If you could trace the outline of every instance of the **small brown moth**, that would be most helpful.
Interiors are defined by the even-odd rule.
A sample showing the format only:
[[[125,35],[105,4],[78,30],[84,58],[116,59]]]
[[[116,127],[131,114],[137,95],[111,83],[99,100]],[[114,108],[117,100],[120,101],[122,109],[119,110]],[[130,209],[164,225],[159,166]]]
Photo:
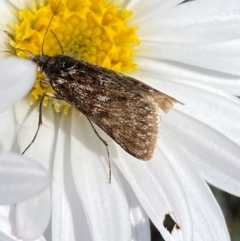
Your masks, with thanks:
[[[138,159],[145,160],[149,160],[153,156],[159,132],[160,116],[159,118],[158,107],[167,113],[171,109],[174,103],[180,103],[179,101],[129,76],[98,66],[82,60],[78,60],[64,55],[58,55],[51,57],[47,55],[36,55],[31,58],[38,66],[40,71],[47,77],[51,86],[56,93],[54,97],[57,99],[64,100],[81,112],[92,122],[96,124],[127,152]]]

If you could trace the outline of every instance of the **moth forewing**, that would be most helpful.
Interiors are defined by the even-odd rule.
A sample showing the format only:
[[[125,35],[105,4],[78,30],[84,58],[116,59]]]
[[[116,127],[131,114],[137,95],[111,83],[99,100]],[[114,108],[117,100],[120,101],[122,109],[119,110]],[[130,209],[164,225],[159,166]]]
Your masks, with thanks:
[[[133,156],[142,160],[149,160],[153,156],[159,132],[159,128],[160,118],[158,112],[159,107],[166,113],[176,103],[182,103],[171,97],[133,78],[113,71],[90,63],[82,60],[78,60],[64,55],[58,55],[51,57],[44,55],[38,55],[31,59],[39,66],[39,68],[49,80],[51,86],[55,91],[58,99],[64,100],[84,114],[88,119],[96,124],[126,151]]]

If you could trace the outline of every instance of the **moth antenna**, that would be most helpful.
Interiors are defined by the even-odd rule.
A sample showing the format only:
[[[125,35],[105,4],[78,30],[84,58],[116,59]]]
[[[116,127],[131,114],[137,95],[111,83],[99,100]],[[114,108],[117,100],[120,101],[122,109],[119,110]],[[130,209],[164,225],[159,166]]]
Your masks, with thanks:
[[[64,55],[64,51],[62,46],[60,42],[55,33],[51,30],[49,31],[51,31],[53,35],[56,39],[61,49],[62,53],[62,55]]]
[[[28,55],[31,59],[35,59],[35,55],[31,52],[28,50],[17,48],[14,49],[17,51],[21,51]]]
[[[61,1],[62,0],[60,0],[57,6],[54,11],[49,23],[49,24],[46,30],[43,38],[42,49],[42,55],[44,55],[44,51],[43,51],[45,39],[46,39],[46,36],[52,22],[54,16],[60,5]]]

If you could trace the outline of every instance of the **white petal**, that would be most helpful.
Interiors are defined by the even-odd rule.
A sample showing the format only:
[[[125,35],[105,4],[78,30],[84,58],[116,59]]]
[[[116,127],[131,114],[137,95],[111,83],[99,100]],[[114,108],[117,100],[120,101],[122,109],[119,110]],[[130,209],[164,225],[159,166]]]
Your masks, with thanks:
[[[130,220],[132,227],[131,231],[132,235],[131,241],[150,241],[151,239],[150,226],[149,219],[146,213],[143,209],[136,196],[130,186],[127,182],[123,175],[119,172],[120,177],[124,188],[130,209]]]
[[[1,2],[1,6],[0,11],[1,17],[0,22],[1,26],[8,27],[9,23],[12,23],[17,20],[16,19],[13,13],[11,8],[13,5],[10,1],[6,0],[4,0]]]
[[[93,241],[106,241],[131,240],[131,230],[129,216],[129,209],[125,194],[121,186],[120,180],[118,179],[116,170],[114,166],[112,168],[112,183],[108,184],[108,176],[107,155],[105,147],[102,143],[96,136],[90,125],[85,117],[79,118],[79,114],[74,111],[72,117],[71,155],[73,176],[76,188],[82,201],[89,225]],[[102,138],[108,138],[101,131],[97,128]]]
[[[126,8],[133,11],[134,15],[134,25],[138,25],[140,23],[144,21],[146,21],[146,19],[152,18],[155,16],[160,16],[162,13],[175,6],[184,1],[182,0],[155,0],[147,1],[135,0],[131,0],[126,6]]]
[[[193,232],[194,230],[193,240],[196,240],[196,234],[201,240],[222,241],[226,241],[230,239],[224,218],[222,213],[207,184],[203,180],[198,174],[196,170],[192,168],[190,163],[187,161],[188,157],[184,153],[179,146],[174,143],[174,138],[169,137],[165,131],[165,129],[163,129],[158,145],[163,151],[169,159],[177,172],[178,176],[182,183],[190,207],[193,224]]]
[[[35,106],[31,106],[30,103],[30,96],[26,96],[28,97],[22,99],[19,101],[13,106],[14,116],[16,120],[17,128],[17,130],[21,128],[21,127],[25,128],[22,125],[24,122],[26,118],[33,109],[36,108],[36,104]]]
[[[18,237],[17,231],[16,233],[15,216],[15,207],[13,206],[0,206],[0,228],[1,226],[0,233],[0,240],[3,241],[14,241],[18,240],[17,235]]]
[[[198,171],[206,181],[221,189],[238,196],[240,196],[240,179],[239,175],[240,171],[240,147],[234,143],[223,135],[206,125],[176,110],[172,110],[169,114],[162,116],[162,128],[166,128],[165,130],[171,137],[184,151],[188,155],[188,159],[192,162]]]
[[[52,199],[53,204],[52,211],[52,240],[61,241],[78,241],[82,240],[84,241],[88,241],[92,240],[88,226],[87,220],[85,214],[81,201],[76,191],[72,175],[70,152],[70,133],[69,129],[71,125],[71,121],[70,116],[66,116],[62,115],[60,127],[58,133],[54,160],[53,175],[54,177],[52,191]]]
[[[3,52],[9,50],[9,40],[10,40],[5,31],[7,31],[9,32],[13,30],[10,27],[10,23],[16,23],[17,21],[17,19],[13,13],[13,11],[12,4],[7,0],[3,0],[2,2],[1,0],[0,17],[1,15],[0,22],[1,29],[0,34],[0,56],[6,56],[6,52]]]
[[[49,184],[50,179],[47,171],[39,163],[28,157],[24,157],[16,153],[3,152],[0,157],[0,205],[13,203],[20,202],[38,194],[42,192],[46,189]]]
[[[7,150],[11,150],[12,148],[12,146],[16,137],[16,124],[14,116],[14,113],[12,108],[9,109],[3,113],[0,113],[0,142],[3,143],[4,143],[4,149]]]
[[[129,183],[149,217],[160,232],[165,240],[192,240],[192,232],[190,212],[183,188],[174,170],[160,149],[157,149],[153,158],[148,162],[139,161],[126,153],[122,151],[118,151],[118,157],[113,159]],[[163,225],[163,219],[168,212],[173,212],[181,225],[182,229],[177,231],[175,238],[167,231]]]
[[[0,240],[3,241],[16,241],[23,240],[19,236],[17,232],[15,218],[15,209],[16,209],[14,205],[10,206],[0,206]],[[46,240],[42,235],[39,239],[33,241],[46,241]]]
[[[16,103],[13,108],[9,108],[8,110],[3,113],[0,113],[0,142],[4,143],[4,149],[7,150],[11,150],[15,141],[16,141],[16,132],[17,134],[19,128],[22,127],[22,123],[23,123],[30,109],[29,100],[28,98],[24,98]]]
[[[236,75],[240,75],[240,71],[239,67],[240,63],[240,59],[239,55],[240,49],[240,40],[230,41],[221,43],[209,44],[196,44],[188,43],[190,44],[176,43],[172,43],[145,41],[141,41],[141,50],[138,55],[150,58],[160,59],[171,60],[196,66],[218,71],[225,73]]]
[[[193,1],[179,5],[173,8],[160,17],[152,18],[150,20],[141,22],[141,24],[138,33],[141,40],[172,42],[198,43],[205,42],[224,42],[229,40],[238,39],[240,36],[240,31],[239,27],[240,23],[240,6],[238,0],[210,0],[203,0],[199,1]]]
[[[47,227],[49,223],[51,216],[51,204],[50,191],[48,188],[45,192],[38,196],[22,203],[17,205],[16,219],[17,221],[17,229],[20,237],[21,237],[25,240],[31,240],[38,239],[43,233]]]
[[[33,85],[35,80],[36,72],[36,65],[32,61],[15,58],[9,58],[7,59],[0,59],[0,72],[1,76],[0,87],[0,112],[4,111],[10,107],[16,102],[25,96],[29,92]]]
[[[208,85],[217,88],[234,95],[239,96],[240,94],[240,76],[231,75],[194,66],[186,64],[176,62],[172,61],[157,60],[149,59],[138,57],[136,60],[139,70],[133,74],[140,80],[144,77],[152,77],[157,79],[166,81],[170,80],[171,81],[193,85],[196,83]]]
[[[23,203],[17,205],[17,217],[18,231],[20,235],[26,239],[35,239],[39,237],[45,230],[49,223],[51,215],[51,201],[50,192],[48,189],[46,192],[33,199]],[[52,168],[52,163],[54,152],[54,135],[55,125],[57,125],[57,121],[54,122],[54,114],[51,106],[47,108],[43,108],[43,124],[35,141],[31,147],[27,151],[24,155],[33,156],[42,164],[51,172]],[[32,139],[37,130],[39,111],[36,107],[30,114],[19,130],[18,136],[20,148],[21,152],[25,149]]]

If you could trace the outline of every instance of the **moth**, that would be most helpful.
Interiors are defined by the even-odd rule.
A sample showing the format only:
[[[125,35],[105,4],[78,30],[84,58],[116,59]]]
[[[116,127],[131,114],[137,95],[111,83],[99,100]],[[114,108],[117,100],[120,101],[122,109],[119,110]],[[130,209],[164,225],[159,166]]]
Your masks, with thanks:
[[[57,99],[66,101],[86,116],[90,122],[94,123],[106,133],[127,152],[133,156],[141,160],[148,160],[152,158],[155,149],[159,131],[160,117],[158,112],[160,107],[166,114],[170,110],[175,103],[183,104],[172,97],[161,92],[131,77],[82,60],[78,60],[64,55],[57,55],[52,57],[43,54],[41,55],[33,55],[32,60],[37,64],[38,68],[47,78],[50,85],[56,93],[54,97]]]

